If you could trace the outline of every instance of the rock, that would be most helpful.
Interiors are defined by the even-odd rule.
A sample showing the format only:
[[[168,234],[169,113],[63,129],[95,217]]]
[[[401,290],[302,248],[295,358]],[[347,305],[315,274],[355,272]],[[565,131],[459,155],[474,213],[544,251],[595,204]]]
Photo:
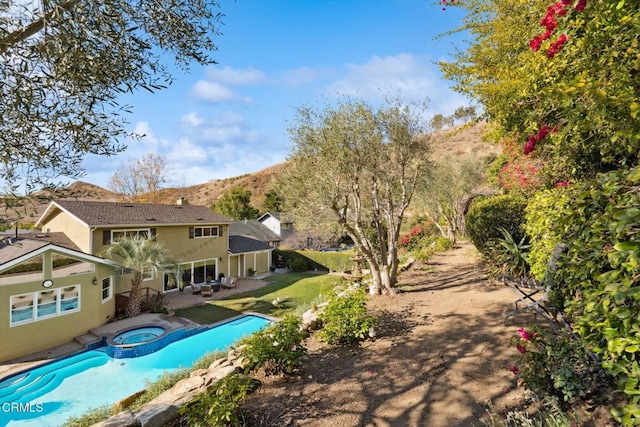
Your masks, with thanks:
[[[139,427],[140,425],[132,413],[128,411],[124,411],[126,412],[121,412],[113,416],[108,419],[98,423],[94,424],[93,427]]]
[[[177,418],[180,406],[174,405],[146,405],[135,415],[141,427],[160,427]]]
[[[142,390],[120,400],[113,405],[113,411],[118,412],[122,411],[131,406],[131,404],[141,396],[147,393],[147,390]]]
[[[196,376],[200,376],[203,377],[210,371],[207,369],[197,369],[199,370],[195,370],[190,373],[190,377],[192,378]]]

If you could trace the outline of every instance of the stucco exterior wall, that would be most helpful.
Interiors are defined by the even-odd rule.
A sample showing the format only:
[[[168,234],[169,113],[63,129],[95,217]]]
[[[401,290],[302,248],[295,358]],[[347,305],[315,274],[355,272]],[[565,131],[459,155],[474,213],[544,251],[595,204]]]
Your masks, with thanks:
[[[79,221],[75,218],[62,211],[56,211],[55,215],[51,216],[46,223],[43,224],[42,229],[43,232],[64,232],[67,237],[80,248],[81,251],[86,253],[95,254],[91,249],[91,235],[89,227]]]
[[[103,304],[102,299],[102,279],[114,275],[114,268],[103,264],[95,264],[95,272],[80,274],[53,279],[53,284],[48,290],[57,290],[68,286],[80,285],[79,297],[80,301],[79,311],[17,325],[11,327],[11,311],[10,300],[11,296],[34,292],[39,292],[45,290],[41,280],[21,284],[0,286],[0,312],[2,316],[0,320],[0,361],[4,361],[66,343],[96,327],[105,324],[113,318],[115,311],[115,299],[112,291],[112,297]],[[45,257],[45,266],[50,265],[50,252],[46,252]],[[50,268],[45,268],[45,279],[50,277]],[[91,284],[95,276],[97,280],[97,285]]]

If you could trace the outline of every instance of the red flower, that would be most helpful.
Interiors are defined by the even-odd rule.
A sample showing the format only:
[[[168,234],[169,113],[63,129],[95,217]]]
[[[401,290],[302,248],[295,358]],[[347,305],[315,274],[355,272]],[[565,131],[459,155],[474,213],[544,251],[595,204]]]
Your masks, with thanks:
[[[523,354],[526,353],[526,350],[522,344],[523,343],[517,343],[516,347],[519,352]]]
[[[530,40],[529,44],[532,50],[534,51],[538,51],[540,47],[543,40],[544,40],[541,35],[537,35],[537,36]]]
[[[515,375],[518,375],[519,374],[519,370],[517,366],[513,365],[514,366],[511,366],[509,370]]]
[[[561,181],[556,183],[556,187],[567,187],[569,183],[565,181]]]
[[[530,334],[523,328],[520,328],[518,332],[525,341],[529,341],[531,338]]]
[[[547,55],[549,58],[553,58],[561,49],[564,43],[566,42],[567,38],[565,34],[562,34],[555,42],[551,44],[551,45],[547,51]]]
[[[576,4],[575,10],[579,11],[583,11],[586,5],[586,0],[579,0],[577,6]]]
[[[532,136],[530,137],[529,137],[526,144],[525,145],[524,150],[524,154],[527,155],[531,153],[535,149],[536,141],[534,137]]]

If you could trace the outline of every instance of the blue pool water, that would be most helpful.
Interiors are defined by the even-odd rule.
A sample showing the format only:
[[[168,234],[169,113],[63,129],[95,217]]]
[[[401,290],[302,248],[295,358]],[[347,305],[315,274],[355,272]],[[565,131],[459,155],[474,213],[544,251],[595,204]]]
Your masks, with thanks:
[[[225,349],[241,337],[256,332],[271,322],[259,316],[245,316],[172,343],[152,354],[128,359],[116,359],[108,357],[103,348],[81,353],[31,370],[0,381],[0,426],[60,426],[71,416],[79,416],[88,409],[115,402],[145,388],[145,379],[153,381],[165,372],[188,366],[208,352]]]
[[[129,330],[125,332],[119,334],[112,339],[115,344],[135,344],[144,342],[149,341],[156,338],[160,336],[165,332],[164,328],[158,327],[143,327]]]

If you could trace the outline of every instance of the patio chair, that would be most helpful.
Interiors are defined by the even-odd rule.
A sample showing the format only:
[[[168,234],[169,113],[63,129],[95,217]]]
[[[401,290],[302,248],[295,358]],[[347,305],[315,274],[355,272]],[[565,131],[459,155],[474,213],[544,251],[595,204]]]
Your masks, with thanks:
[[[506,313],[504,317],[504,323],[509,317],[527,310],[532,310],[551,322],[555,322],[555,317],[544,305],[548,298],[549,293],[554,283],[554,279],[557,268],[557,263],[560,258],[567,249],[567,245],[563,243],[559,243],[554,249],[545,274],[542,281],[537,281],[533,279],[506,275],[498,276],[498,279],[508,286],[513,291],[517,298],[514,302],[515,309]]]
[[[236,286],[236,280],[238,280],[234,277],[223,277],[221,281],[221,285],[224,289],[228,289],[235,288]]]
[[[202,285],[201,286],[201,293],[203,297],[212,296],[213,294],[212,284],[204,284]]]
[[[202,291],[202,289],[200,285],[192,282],[190,285],[192,290],[192,294],[197,295],[195,294],[200,294]]]

